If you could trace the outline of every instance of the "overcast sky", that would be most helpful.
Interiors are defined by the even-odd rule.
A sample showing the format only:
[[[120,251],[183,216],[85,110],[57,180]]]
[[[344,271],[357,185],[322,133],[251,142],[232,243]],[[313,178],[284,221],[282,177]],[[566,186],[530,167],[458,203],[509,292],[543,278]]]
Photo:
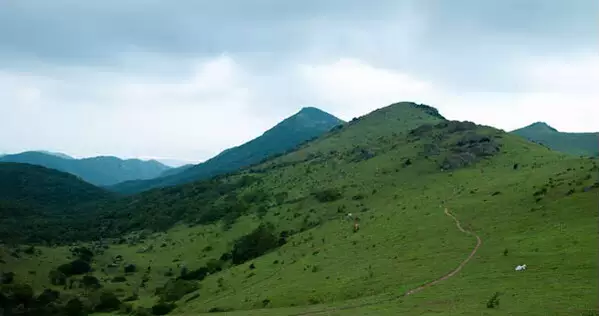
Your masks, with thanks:
[[[17,152],[32,149],[59,151],[78,157],[110,154],[122,157],[155,157],[197,161],[209,158],[224,149],[248,141],[305,106],[314,106],[346,120],[398,101],[413,101],[433,106],[450,119],[466,120],[510,130],[541,120],[564,132],[599,131],[599,33],[597,0],[413,0],[304,0],[300,1],[250,0],[193,1],[189,0],[0,0],[0,152]]]

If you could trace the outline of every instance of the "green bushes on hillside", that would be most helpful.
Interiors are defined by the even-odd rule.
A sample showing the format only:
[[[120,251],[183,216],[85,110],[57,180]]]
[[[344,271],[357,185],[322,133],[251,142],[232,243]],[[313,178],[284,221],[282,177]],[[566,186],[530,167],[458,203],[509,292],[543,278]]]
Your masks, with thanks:
[[[330,189],[326,189],[312,192],[312,194],[318,201],[323,203],[328,202],[330,202],[338,200],[343,196],[340,190],[335,188],[328,188]]]
[[[258,257],[277,247],[281,246],[281,242],[286,242],[280,240],[278,236],[274,232],[274,226],[266,224],[262,224],[252,232],[236,240],[231,254],[232,256],[231,260],[233,264],[241,264],[245,262]]]

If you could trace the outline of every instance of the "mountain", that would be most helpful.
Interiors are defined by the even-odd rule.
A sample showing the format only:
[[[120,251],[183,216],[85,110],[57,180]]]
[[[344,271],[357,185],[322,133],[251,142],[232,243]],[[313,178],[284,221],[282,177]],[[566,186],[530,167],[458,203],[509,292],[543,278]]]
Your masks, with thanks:
[[[54,217],[72,212],[74,208],[83,204],[112,198],[113,194],[92,185],[71,174],[35,165],[19,163],[8,163],[0,162],[0,239],[5,240],[16,238],[15,234],[7,234],[11,232],[15,232],[14,227],[18,225],[24,225],[32,230],[28,237],[33,238],[44,230],[43,225],[45,217]],[[21,235],[17,230],[17,235]]]
[[[140,179],[150,179],[158,176],[163,172],[170,168],[154,160],[144,161],[137,159],[130,159],[124,160],[110,156],[104,156],[80,159],[75,159],[66,155],[61,154],[33,151],[29,151],[17,154],[7,155],[0,157],[0,162],[12,162],[33,164],[42,166],[73,174],[80,177],[85,181],[98,186],[103,186],[110,185],[129,180]]]
[[[259,162],[271,156],[281,154],[294,148],[304,142],[317,137],[328,131],[332,128],[343,123],[343,121],[323,111],[313,107],[305,107],[294,115],[284,120],[258,137],[242,145],[225,150],[216,156],[202,163],[176,171],[169,171],[158,178],[144,181],[127,181],[107,188],[113,191],[131,194],[155,188],[171,186],[208,178],[237,170]]]
[[[188,165],[184,165],[166,170],[165,171],[161,173],[159,177],[166,177],[174,175],[180,173],[193,167],[195,165],[193,164],[186,164]]]
[[[36,152],[38,152],[45,153],[43,154],[51,155],[66,159],[73,160],[74,158],[68,155],[62,153],[46,151],[42,150],[40,150]]]
[[[189,165],[197,164],[199,162],[195,161],[185,160],[173,159],[159,158],[154,159],[156,160],[163,164],[173,168],[176,168],[184,166]]]
[[[375,111],[329,131],[287,153],[237,171],[204,180],[80,206],[77,212],[80,216],[46,221],[43,237],[54,246],[35,245],[40,255],[26,255],[23,245],[0,248],[3,272],[14,272],[14,288],[32,287],[35,293],[60,294],[52,307],[59,308],[75,297],[79,300],[68,304],[72,307],[84,306],[107,313],[134,308],[138,315],[158,314],[199,315],[225,311],[227,315],[443,315],[535,315],[593,315],[599,293],[597,263],[597,206],[599,159],[570,156],[491,127],[468,122],[447,120],[432,107],[403,101]],[[11,229],[24,234],[38,234],[36,228],[19,221]],[[5,295],[4,300],[23,310],[44,304],[19,304],[18,297]],[[514,271],[516,265],[527,264],[527,271]]]
[[[573,133],[561,132],[543,122],[537,122],[528,126],[512,131],[512,133],[523,137],[534,142],[544,145],[554,150],[574,155],[595,156],[599,156],[599,133]]]

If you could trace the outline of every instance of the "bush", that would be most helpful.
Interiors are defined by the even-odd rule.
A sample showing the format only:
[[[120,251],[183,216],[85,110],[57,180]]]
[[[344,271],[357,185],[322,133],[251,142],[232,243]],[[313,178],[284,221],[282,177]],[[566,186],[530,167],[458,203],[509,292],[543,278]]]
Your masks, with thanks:
[[[196,280],[200,281],[202,280],[208,275],[209,271],[207,267],[201,267],[201,268],[190,271],[186,271],[182,272],[180,277],[179,278],[183,280]]]
[[[77,259],[69,263],[65,264],[64,264],[58,267],[58,270],[67,276],[84,274],[91,271],[91,267],[89,263],[81,259]]]
[[[133,273],[137,270],[135,265],[133,264],[129,264],[124,267],[124,272],[127,273]]]
[[[114,283],[121,283],[126,281],[126,277],[124,276],[116,276],[112,278],[111,282]]]
[[[274,233],[274,226],[262,224],[249,234],[241,237],[235,241],[232,253],[232,260],[233,264],[241,264],[247,261],[258,257],[279,246],[279,238]]]
[[[171,312],[176,306],[175,304],[171,303],[160,302],[152,306],[152,314],[155,315],[165,315]]]
[[[120,307],[121,303],[114,293],[106,291],[103,291],[95,293],[95,297],[92,298],[94,305],[94,311],[99,312],[108,312],[118,310]]]
[[[87,275],[85,276],[83,276],[82,281],[81,281],[84,287],[89,288],[94,288],[96,289],[101,287],[101,285],[99,281],[96,277]]]
[[[312,194],[318,201],[323,203],[328,202],[336,201],[342,197],[342,194],[339,189],[331,188],[330,189],[326,189],[319,191],[312,192]]]
[[[54,290],[48,289],[44,289],[44,291],[37,297],[36,301],[37,305],[42,306],[44,306],[57,300],[60,296],[60,292]]]
[[[169,302],[176,301],[180,299],[187,294],[196,291],[199,287],[197,283],[195,282],[182,279],[177,279],[175,280],[171,279],[162,287],[157,289],[155,294],[159,296],[162,302]]]
[[[77,298],[72,298],[74,299],[69,300],[65,306],[64,311],[67,316],[81,316],[85,314],[84,311],[84,306],[82,302]]]
[[[498,306],[499,304],[499,297],[500,293],[499,292],[495,292],[492,297],[488,300],[486,304],[487,308],[494,308]]]
[[[26,307],[29,306],[33,299],[34,292],[31,286],[26,284],[10,284],[2,286],[1,291],[5,296],[5,299],[9,306],[17,306],[22,304]]]
[[[92,251],[85,247],[80,247],[76,248],[71,251],[73,255],[77,256],[78,258],[87,262],[91,262],[92,259],[94,255]]]
[[[13,282],[15,273],[11,272],[2,272],[0,275],[0,284],[10,284]]]
[[[212,259],[207,262],[206,267],[209,273],[212,274],[221,271],[224,263],[221,261],[216,259]]]
[[[52,285],[61,286],[66,284],[67,276],[62,272],[58,270],[53,270],[49,272],[49,278],[50,282]]]

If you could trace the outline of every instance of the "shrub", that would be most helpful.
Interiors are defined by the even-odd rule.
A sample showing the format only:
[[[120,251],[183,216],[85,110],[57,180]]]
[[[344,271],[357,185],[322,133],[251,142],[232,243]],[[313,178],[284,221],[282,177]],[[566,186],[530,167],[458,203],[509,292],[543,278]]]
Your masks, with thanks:
[[[54,290],[48,289],[44,289],[44,291],[37,297],[36,302],[39,306],[44,306],[57,300],[60,296],[60,292]]]
[[[72,298],[74,299],[69,300],[65,306],[64,309],[65,314],[69,316],[80,316],[84,315],[84,306],[82,302],[77,298]]]
[[[274,233],[274,229],[272,225],[261,224],[261,225],[249,234],[241,237],[235,241],[232,253],[232,260],[233,264],[240,264],[258,257],[279,246],[279,238]]]
[[[91,262],[92,259],[94,255],[92,251],[85,247],[79,247],[72,250],[71,251],[74,255],[78,257],[78,258],[87,262]]]
[[[118,310],[120,307],[121,303],[114,293],[107,291],[96,292],[92,299],[94,307],[94,311],[99,312],[108,312]]]
[[[66,284],[66,282],[67,276],[62,272],[58,270],[53,270],[49,272],[49,278],[50,282],[52,285],[61,286]]]
[[[124,276],[116,276],[112,278],[111,282],[114,283],[121,283],[126,281],[126,277]]]
[[[339,189],[333,188],[328,188],[330,189],[326,189],[312,192],[312,194],[318,201],[322,203],[335,201],[341,198],[342,194]]]
[[[135,265],[133,264],[129,264],[124,267],[124,272],[127,273],[133,273],[137,271],[135,270],[137,270]]]
[[[171,312],[176,306],[176,305],[172,303],[161,302],[152,306],[152,314],[155,315],[165,315]]]
[[[84,287],[89,288],[96,288],[96,289],[101,287],[101,285],[99,281],[96,277],[87,275],[85,276],[83,276],[82,281],[81,281]]]
[[[13,282],[15,273],[11,272],[2,272],[0,275],[0,284],[10,284]]]
[[[21,304],[27,307],[33,301],[33,297],[34,293],[32,287],[26,284],[7,284],[9,285],[4,285],[1,289],[5,297],[6,301],[8,301],[10,305],[17,306]]]
[[[499,292],[495,292],[492,297],[488,300],[486,304],[487,308],[494,308],[498,306],[499,304],[499,297],[500,293]]]
[[[179,278],[183,280],[197,280],[201,281],[202,280],[208,275],[209,271],[207,267],[201,267],[201,268],[190,271],[186,271],[182,272],[180,277]]]
[[[58,270],[67,276],[84,274],[91,271],[91,267],[89,263],[81,259],[77,259],[69,263],[65,264],[64,264],[58,267]]]
[[[213,307],[208,310],[209,313],[217,313],[222,312],[226,312],[230,309],[226,309],[218,307]]]
[[[221,271],[224,263],[221,261],[216,259],[212,259],[208,261],[206,265],[206,268],[210,274],[212,274]]]
[[[156,293],[160,298],[161,302],[169,302],[176,301],[180,299],[187,294],[196,291],[199,287],[197,283],[195,282],[182,279],[177,279],[175,280],[171,279],[162,287],[156,289]]]

